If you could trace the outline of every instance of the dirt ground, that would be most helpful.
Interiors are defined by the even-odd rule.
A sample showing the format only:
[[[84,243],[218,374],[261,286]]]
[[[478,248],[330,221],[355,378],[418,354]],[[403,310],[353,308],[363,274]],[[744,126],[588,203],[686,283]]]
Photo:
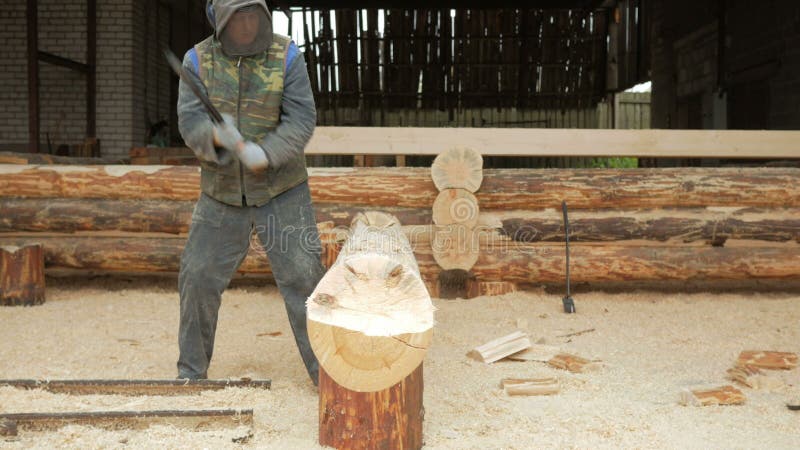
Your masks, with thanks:
[[[467,300],[435,300],[437,322],[433,344],[425,361],[425,448],[438,449],[621,448],[798,448],[800,444],[800,413],[787,410],[785,402],[800,397],[800,369],[779,373],[786,386],[771,392],[742,388],[748,400],[744,406],[688,407],[677,404],[679,393],[685,387],[727,383],[726,372],[741,350],[756,349],[800,352],[800,292],[731,292],[593,291],[576,293],[577,315],[561,313],[561,295],[538,289],[498,297]],[[77,378],[171,378],[176,376],[178,299],[174,280],[102,278],[92,280],[48,279],[47,303],[39,307],[0,308],[0,378],[72,379]],[[317,391],[308,380],[293,341],[280,296],[274,286],[253,284],[228,290],[224,296],[210,378],[272,378],[272,390],[238,389],[184,397],[70,396],[0,387],[0,411],[8,413],[60,411],[238,408],[254,408],[254,435],[245,448],[288,449],[317,449]],[[0,440],[2,448],[240,448],[231,440],[247,433],[246,429],[192,432],[157,425],[146,431],[107,431],[73,426],[52,433],[20,433],[18,440]],[[602,370],[574,375],[536,362],[500,362],[489,366],[464,357],[471,348],[517,329],[527,331],[532,338],[585,357],[604,361]],[[508,397],[496,386],[503,377],[557,377],[562,383],[561,394],[547,397]],[[559,336],[589,329],[595,330],[572,338]]]

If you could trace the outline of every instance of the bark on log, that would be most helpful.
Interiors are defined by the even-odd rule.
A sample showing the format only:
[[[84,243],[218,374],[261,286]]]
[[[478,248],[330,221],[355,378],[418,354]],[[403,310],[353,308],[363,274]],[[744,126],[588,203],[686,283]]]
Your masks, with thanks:
[[[726,239],[759,240],[778,242],[794,240],[800,243],[800,208],[676,208],[649,210],[579,210],[570,214],[571,242],[610,241],[635,239],[665,242],[719,242]],[[0,210],[5,213],[0,218],[0,232],[28,231],[45,232],[107,231],[152,232],[176,234],[187,233],[194,205],[194,201],[89,199],[57,198],[0,198]],[[560,211],[550,210],[485,210],[480,213],[479,228],[483,231],[501,230],[502,234],[520,242],[563,242],[563,218]],[[331,222],[334,227],[348,228],[355,216],[366,211],[369,207],[322,203],[314,205],[318,223]],[[395,216],[406,226],[428,224],[432,222],[431,208],[384,207],[380,210]]]
[[[672,209],[640,210],[608,210],[576,211],[570,215],[570,242],[607,241],[638,239],[661,241],[695,242],[704,241],[718,245],[729,239],[762,240],[779,242],[793,240],[800,242],[800,210],[793,208],[764,209],[760,208],[678,208]],[[482,213],[482,222],[500,227],[504,235],[520,242],[564,242],[563,218],[560,211],[545,210],[541,211],[495,211]]]
[[[484,181],[476,197],[483,209],[507,209],[558,208],[564,200],[574,209],[599,208],[656,208],[663,207],[748,206],[783,207],[800,206],[800,168],[664,168],[660,169],[579,169],[550,170],[534,169],[488,169],[484,171]],[[194,200],[199,196],[199,169],[195,167],[161,166],[46,166],[0,165],[0,197],[122,198],[137,199]],[[309,182],[315,203],[367,205],[373,208],[388,206],[427,208],[432,204],[438,193],[430,177],[429,168],[339,168],[321,169],[311,168]]]
[[[441,191],[448,189],[464,189],[472,193],[476,192],[480,188],[483,178],[483,159],[480,153],[472,149],[466,148],[453,148],[445,151],[438,155],[434,160],[431,167],[431,176],[436,187]]]
[[[389,388],[378,392],[358,392],[349,390],[339,385],[321,368],[319,380],[319,441],[320,445],[343,449],[396,449],[400,450],[421,448],[423,443],[422,435],[424,414],[423,401],[423,367],[421,363],[413,372],[400,382]]]
[[[12,152],[0,152],[0,164],[35,165],[104,165],[125,164],[126,162],[119,158],[104,158],[82,157],[59,156],[55,155]]]
[[[433,320],[433,307],[428,293],[420,277],[418,267],[411,248],[396,219],[385,214],[369,213],[355,218],[351,235],[344,245],[335,263],[320,282],[308,300],[308,327],[311,344],[320,364],[337,383],[351,390],[362,392],[383,390],[397,383],[410,373],[421,363],[431,339]]]
[[[28,306],[41,304],[45,302],[44,252],[42,246],[38,244],[31,244],[18,246],[0,246],[0,306],[13,306],[24,305]]]
[[[684,280],[697,279],[796,279],[800,277],[800,252],[795,244],[767,247],[681,247],[677,246],[643,247],[636,243],[631,245],[621,242],[613,245],[572,245],[570,249],[571,280],[577,282]],[[44,247],[45,269],[75,269],[105,272],[176,272],[179,267],[179,258],[185,244],[185,238],[87,235],[75,236],[67,235],[57,236],[37,233],[26,236],[0,234],[0,245],[20,246],[36,242]],[[471,270],[480,281],[503,281],[513,283],[563,283],[565,279],[565,253],[562,245],[502,243],[495,245],[482,245],[477,263]],[[433,257],[431,246],[426,236],[418,235],[419,240],[411,242],[421,276],[429,280],[437,279],[442,270]],[[238,272],[250,274],[271,274],[267,258],[252,248]],[[322,235],[323,242],[329,242],[329,237]]]

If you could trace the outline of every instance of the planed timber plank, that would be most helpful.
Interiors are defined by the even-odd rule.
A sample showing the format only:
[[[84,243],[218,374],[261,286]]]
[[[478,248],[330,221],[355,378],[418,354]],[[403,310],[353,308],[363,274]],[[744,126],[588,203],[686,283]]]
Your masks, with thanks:
[[[146,395],[157,395],[161,396],[197,394],[207,391],[221,390],[227,388],[248,388],[271,389],[271,380],[252,380],[248,379],[234,380],[183,380],[179,379],[157,380],[45,380],[18,379],[16,380],[0,380],[0,386],[10,386],[23,389],[41,389],[50,392],[77,395],[127,395],[131,396]]]

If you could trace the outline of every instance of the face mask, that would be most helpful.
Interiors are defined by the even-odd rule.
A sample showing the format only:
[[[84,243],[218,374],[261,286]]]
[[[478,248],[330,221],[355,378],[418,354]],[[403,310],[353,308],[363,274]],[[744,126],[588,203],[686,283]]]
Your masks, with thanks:
[[[261,6],[252,5],[237,10],[226,23],[219,37],[222,44],[223,51],[229,56],[250,56],[265,52],[271,45],[273,40],[272,23],[270,18]]]

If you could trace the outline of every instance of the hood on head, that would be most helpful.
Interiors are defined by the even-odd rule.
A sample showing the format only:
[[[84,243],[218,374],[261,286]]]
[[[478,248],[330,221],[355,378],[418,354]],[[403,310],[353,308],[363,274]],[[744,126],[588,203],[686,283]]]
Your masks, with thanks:
[[[271,20],[271,14],[266,4],[265,0],[207,0],[206,13],[209,23],[215,31],[215,37],[219,38],[221,32],[230,19],[237,10],[246,6],[257,5],[263,8],[268,18]]]

